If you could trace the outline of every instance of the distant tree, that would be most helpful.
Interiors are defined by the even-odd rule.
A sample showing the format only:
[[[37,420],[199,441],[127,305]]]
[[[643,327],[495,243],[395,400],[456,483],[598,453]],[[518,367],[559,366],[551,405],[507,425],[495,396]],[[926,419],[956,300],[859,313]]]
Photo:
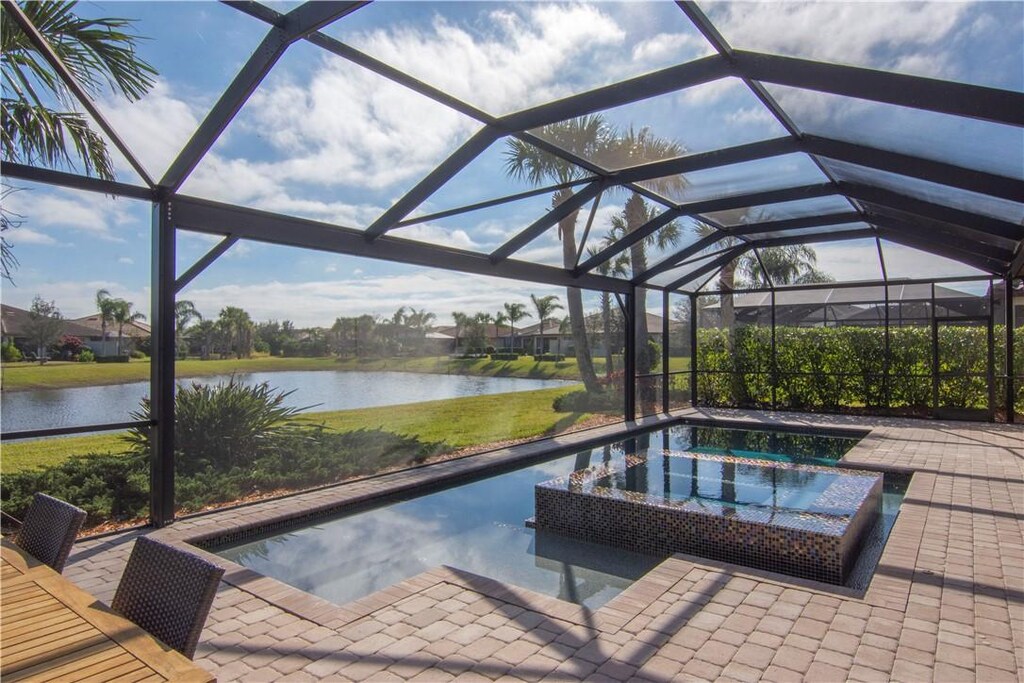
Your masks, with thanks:
[[[454,324],[455,347],[455,351],[458,352],[460,345],[460,340],[463,334],[468,328],[472,320],[470,316],[460,311],[453,311],[451,314]]]
[[[175,302],[175,336],[177,353],[181,357],[187,356],[187,347],[184,341],[188,326],[193,320],[202,320],[202,316],[195,307],[194,303],[188,300],[179,300]]]
[[[100,318],[101,328],[101,340],[105,343],[108,338],[108,333],[109,325],[114,322],[114,311],[117,305],[117,300],[111,297],[108,289],[98,289],[95,295],[95,299]]]
[[[500,337],[501,333],[501,328],[508,325],[508,317],[504,310],[500,310],[493,316],[493,320],[495,325],[496,336]]]
[[[133,303],[122,299],[116,299],[112,315],[113,321],[118,327],[118,332],[116,346],[116,354],[121,355],[122,342],[124,327],[138,321],[145,320],[146,316],[140,312],[132,312]]]
[[[801,284],[827,282],[833,281],[832,277],[817,268],[817,255],[815,250],[807,245],[797,244],[781,246],[760,248],[756,256],[750,253],[740,259],[738,267],[746,282],[755,287],[768,287],[770,283],[776,285]]]
[[[612,352],[612,322],[611,293],[602,290],[600,297],[603,343],[605,355],[605,371],[606,377],[610,376],[614,370]],[[617,257],[605,261],[598,265],[596,269],[599,274],[605,276],[614,275],[623,276],[628,274],[629,258],[627,254],[621,252]],[[605,246],[615,241],[616,237],[614,233],[609,233],[605,238],[604,242]],[[587,254],[592,257],[598,253],[598,249],[590,247]]]
[[[539,321],[539,338],[543,344],[543,338],[545,322],[549,321],[554,311],[559,310],[563,308],[559,302],[559,298],[555,295],[549,295],[541,297],[531,294],[531,299]],[[538,350],[535,346],[534,353],[542,353],[543,349]]]
[[[465,333],[467,349],[483,350],[487,344],[487,325],[491,322],[492,318],[490,314],[481,312],[475,314],[468,320]]]
[[[216,321],[209,319],[203,319],[198,322],[189,329],[188,333],[188,337],[194,344],[198,344],[200,348],[200,356],[202,360],[209,360],[216,350],[216,346],[220,329]]]
[[[525,318],[533,316],[526,310],[526,305],[519,302],[507,302],[502,305],[511,328],[511,335],[512,349],[516,348],[515,329],[516,323]]]
[[[45,361],[46,350],[61,337],[64,327],[64,321],[61,313],[53,301],[47,302],[37,295],[33,300],[28,316],[25,328],[26,335],[35,348],[40,364]]]
[[[221,310],[218,320],[218,324],[227,337],[230,349],[238,359],[251,357],[253,345],[253,334],[254,326],[248,313],[241,308],[229,306]]]

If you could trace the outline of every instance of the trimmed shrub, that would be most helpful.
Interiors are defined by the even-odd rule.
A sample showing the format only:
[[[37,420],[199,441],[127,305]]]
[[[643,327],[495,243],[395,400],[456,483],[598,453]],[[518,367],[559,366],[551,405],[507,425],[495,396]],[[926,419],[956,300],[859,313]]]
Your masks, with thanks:
[[[622,410],[622,396],[613,392],[596,392],[592,393],[585,390],[579,390],[564,394],[554,399],[552,406],[556,412],[582,413],[589,412],[617,412]]]
[[[83,348],[79,353],[77,357],[77,361],[81,363],[94,362],[96,358],[92,350],[88,348]]]
[[[534,355],[533,360],[537,362],[560,362],[565,360],[566,356],[561,354],[544,354],[540,355]]]
[[[0,357],[5,362],[17,362],[23,360],[23,353],[11,342],[4,342],[0,348]]]
[[[510,353],[501,353],[490,353],[490,359],[496,361],[515,361],[519,358],[518,354]]]

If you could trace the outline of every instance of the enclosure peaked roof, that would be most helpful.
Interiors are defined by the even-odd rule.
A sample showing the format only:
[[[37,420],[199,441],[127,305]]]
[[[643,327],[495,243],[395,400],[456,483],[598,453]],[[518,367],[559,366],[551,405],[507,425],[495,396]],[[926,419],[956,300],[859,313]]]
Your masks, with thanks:
[[[820,26],[850,51],[825,59],[776,47],[769,32],[790,30],[756,23],[790,6],[754,10],[690,2],[670,6],[679,31],[667,34],[656,21],[628,59],[616,61],[614,36],[597,48],[593,72],[542,95],[527,90],[513,106],[461,88],[456,80],[399,58],[369,40],[357,46],[345,40],[362,21],[397,21],[423,9],[414,5],[375,7],[364,2],[306,2],[284,13],[256,2],[226,3],[245,22],[260,22],[266,33],[185,144],[161,173],[148,173],[125,138],[13,2],[3,1],[5,15],[25,31],[147,186],[97,180],[49,168],[3,163],[7,176],[162,202],[177,228],[224,235],[226,241],[186,273],[185,283],[240,238],[532,281],[626,292],[634,285],[673,290],[701,287],[721,268],[742,255],[780,246],[850,240],[875,240],[882,261],[882,239],[950,259],[992,276],[1013,277],[1024,272],[1024,77],[1020,59],[1002,71],[1003,83],[981,68],[949,81],[912,73],[900,62],[891,70],[878,69],[844,37],[844,25]],[[370,78],[421,98],[423,109],[400,112],[399,116],[456,121],[461,135],[436,165],[421,174],[385,208],[365,214],[350,225],[184,194],[192,177],[267,78],[286,67],[296,74],[312,59],[343,65],[352,78]],[[743,115],[762,126],[720,137],[728,143],[687,152],[687,139],[645,156],[619,145],[616,153],[576,147],[553,132],[564,122],[599,113],[613,119],[657,102],[682,117],[704,114],[703,102],[725,88],[750,101]],[[481,169],[494,168],[517,144],[564,170],[558,179],[540,188],[483,196],[441,207],[441,199],[471,197]],[[601,200],[616,193],[642,197],[650,212],[647,222],[599,241],[590,231]],[[488,221],[472,217],[533,207],[532,218],[494,243],[483,243],[483,227],[456,246],[442,220]],[[663,248],[649,266],[626,275],[604,274],[608,263],[641,241],[660,236],[671,225],[693,236]],[[538,243],[557,241],[557,224],[579,211],[586,221],[573,262],[541,253]],[[674,42],[696,45],[690,58],[636,73],[630,64]],[[1016,3],[1001,28],[1009,44],[1024,45],[1024,6]],[[631,4],[627,9],[636,16],[666,11],[664,5]],[[500,7],[485,16],[497,26],[516,19]],[[870,9],[852,2],[845,16],[859,22]],[[640,120],[619,126],[619,133],[645,134]],[[389,132],[368,121],[367,132],[387,137]],[[442,24],[449,6],[430,6]],[[722,128],[737,125],[725,117],[714,122]],[[274,124],[283,128],[305,124],[292,120]],[[409,51],[424,49],[410,37]]]

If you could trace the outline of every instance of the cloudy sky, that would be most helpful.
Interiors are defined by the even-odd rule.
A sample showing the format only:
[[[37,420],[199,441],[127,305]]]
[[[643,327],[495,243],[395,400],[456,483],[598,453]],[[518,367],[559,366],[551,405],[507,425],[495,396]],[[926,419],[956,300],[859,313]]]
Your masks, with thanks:
[[[478,123],[307,43],[292,46],[182,188],[183,193],[359,228],[367,225],[481,127]],[[415,3],[377,2],[324,29],[329,34],[489,113],[499,115],[710,54],[710,48],[673,3]],[[825,3],[709,3],[704,7],[728,41],[739,48],[853,64],[1016,90],[1024,90],[1024,3]],[[559,293],[556,289],[253,243],[239,243],[182,293],[209,316],[225,305],[243,306],[257,319],[290,319],[301,325],[330,324],[338,315],[389,314],[404,304],[433,311],[444,321],[452,310],[496,312],[504,301],[527,301],[529,293]],[[152,176],[159,178],[267,30],[266,25],[221,4],[209,2],[81,2],[82,15],[131,17],[143,40],[139,52],[160,71],[150,95],[135,104],[104,97],[99,104]],[[69,318],[91,313],[95,290],[105,288],[149,313],[149,204],[18,182],[5,207],[25,218],[11,238],[21,263],[14,288],[4,282],[3,301],[26,308],[35,294],[55,300]],[[1022,140],[1019,129],[789,89],[771,88],[802,129],[1020,177]],[[694,153],[784,135],[784,131],[737,80],[727,79],[604,112],[609,122],[621,128],[646,127]],[[393,235],[488,252],[541,215],[551,198],[537,197],[486,210],[398,229]],[[785,157],[688,175],[687,200],[822,181],[821,172],[803,156]],[[505,140],[498,141],[414,212],[421,215],[528,189],[528,183],[505,176]],[[820,266],[839,280],[880,277],[874,241],[818,246]],[[886,243],[886,261],[891,278],[973,273],[967,268]],[[561,264],[561,248],[553,229],[515,256],[539,263]],[[612,192],[601,198],[588,246],[599,242],[627,197]],[[208,236],[179,233],[179,270],[184,270],[216,241]],[[987,212],[1019,221],[1019,205],[989,201]],[[936,190],[877,175],[873,180],[923,195]],[[120,160],[119,180],[139,182]],[[844,210],[827,199],[814,209]],[[686,223],[682,243],[695,239]],[[797,215],[809,207],[780,207]],[[273,3],[283,12],[296,3]]]

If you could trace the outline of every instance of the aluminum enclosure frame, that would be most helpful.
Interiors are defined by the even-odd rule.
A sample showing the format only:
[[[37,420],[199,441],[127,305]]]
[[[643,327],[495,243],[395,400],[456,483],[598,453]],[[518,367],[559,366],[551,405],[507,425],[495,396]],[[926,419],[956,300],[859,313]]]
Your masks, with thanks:
[[[320,31],[369,3],[361,2],[305,2],[285,14],[255,2],[226,2],[228,6],[266,23],[269,31],[157,183],[152,180],[67,67],[11,0],[3,0],[3,13],[12,17],[145,183],[144,187],[7,162],[1,167],[6,177],[153,202],[152,281],[153,362],[152,369],[153,420],[152,429],[151,517],[158,527],[174,520],[174,405],[174,294],[242,239],[559,286],[593,289],[626,296],[628,358],[641,340],[635,340],[636,288],[671,292],[714,271],[742,254],[780,245],[872,237],[901,243],[979,268],[1009,287],[1024,271],[1024,226],[989,216],[925,201],[874,185],[841,181],[827,170],[829,159],[1019,203],[1024,197],[1024,178],[1009,177],[930,159],[804,133],[762,85],[769,83],[1013,126],[1024,127],[1024,94],[980,86],[733,49],[695,2],[678,2],[680,9],[712,45],[716,54],[503,116],[491,116]],[[479,121],[481,129],[363,230],[265,212],[181,195],[177,192],[287,49],[298,41],[307,42]],[[606,169],[559,148],[536,134],[537,127],[729,77],[741,79],[787,132],[789,136],[618,169]],[[419,221],[409,214],[503,136],[517,138],[576,165],[590,175],[563,185],[575,188],[572,199],[544,216],[489,254],[452,249],[387,235],[390,230]],[[562,218],[614,186],[637,192],[662,210],[653,220],[570,269],[515,260],[515,253]],[[747,192],[695,202],[675,203],[642,184],[656,178],[787,155],[805,154],[819,167],[828,182],[763,192]],[[716,231],[629,280],[598,275],[593,270],[675,220],[686,216],[710,225]],[[704,214],[824,196],[844,197],[851,211],[727,228],[707,218]],[[179,229],[222,235],[225,239],[181,275],[175,274],[175,235]],[[706,265],[663,287],[649,281],[724,240],[736,241]],[[437,213],[450,216],[550,191],[546,187]],[[796,237],[752,237],[761,233],[810,227],[838,229]],[[1007,400],[1013,396],[1013,325],[1007,324]],[[634,418],[636,399],[635,372],[626,373],[626,419]],[[879,247],[882,280],[850,286],[891,285]],[[698,290],[690,296],[692,334],[695,342]],[[77,433],[121,425],[88,426],[43,432]],[[890,210],[911,216],[909,221],[885,214]],[[3,440],[29,437],[23,432],[3,435]],[[863,222],[868,229],[840,227]],[[694,373],[691,397],[696,401],[696,377]],[[667,411],[667,376],[662,390]]]

